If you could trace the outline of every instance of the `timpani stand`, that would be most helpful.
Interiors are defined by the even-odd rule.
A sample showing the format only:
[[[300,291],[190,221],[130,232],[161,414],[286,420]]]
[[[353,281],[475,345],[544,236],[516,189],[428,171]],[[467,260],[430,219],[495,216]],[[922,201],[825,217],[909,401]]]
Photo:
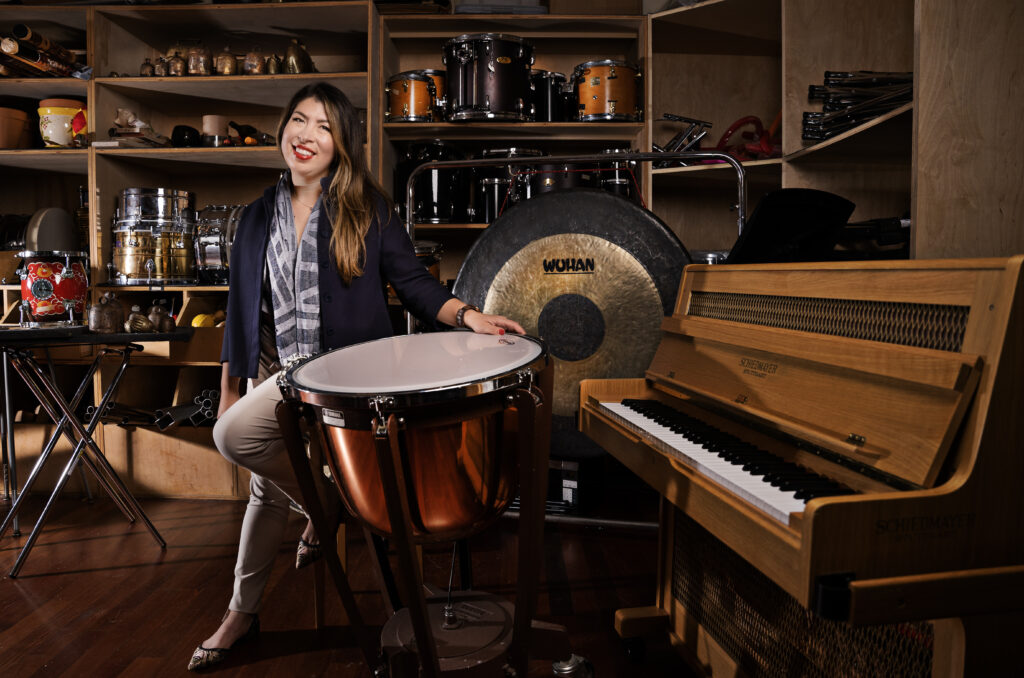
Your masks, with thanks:
[[[520,510],[515,604],[493,595],[474,590],[445,594],[425,585],[416,554],[416,543],[438,540],[425,537],[420,479],[409,477],[419,469],[402,434],[417,427],[420,414],[395,412],[387,397],[374,397],[367,413],[335,412],[329,398],[315,392],[295,394],[293,381],[280,380],[285,397],[276,411],[309,515],[322,541],[327,564],[373,675],[399,678],[456,676],[466,678],[502,676],[526,678],[529,659],[565,660],[553,663],[557,675],[586,677],[590,666],[571,652],[565,627],[535,621],[542,555],[553,379],[552,364],[545,359],[545,367],[517,386],[505,389],[487,402],[449,405],[447,417],[431,412],[441,427],[499,406],[515,410]],[[322,478],[320,457],[305,450],[304,432],[311,446],[335,455],[332,473],[337,491],[346,496],[345,479],[338,473],[337,434],[329,440],[320,421],[357,418],[367,416],[373,443],[363,461],[375,458],[380,481],[378,489],[383,495],[389,537],[397,554],[399,592],[408,605],[395,613],[382,629],[380,652],[364,625],[337,554],[333,525],[324,512],[312,466]],[[380,522],[357,512],[355,516],[381,533]],[[367,492],[367,487],[349,488],[348,492]]]
[[[0,539],[9,525],[16,521],[23,503],[62,435],[70,441],[73,451],[39,517],[9,574],[13,578],[17,577],[60,493],[81,461],[130,522],[141,519],[162,549],[166,548],[166,543],[94,441],[93,434],[108,404],[113,400],[133,352],[144,348],[135,341],[187,340],[188,332],[137,334],[91,334],[84,325],[48,328],[13,328],[0,330],[0,346],[4,361],[4,395],[3,426],[6,437],[8,462],[11,469],[13,505],[0,526]],[[12,409],[9,396],[8,364],[21,378],[56,425],[19,494],[14,474],[15,463]],[[33,350],[73,345],[102,345],[70,401],[61,394],[51,371],[44,371],[35,358]],[[104,360],[110,357],[120,357],[120,364],[88,421],[80,421],[74,412],[92,383],[92,379]]]

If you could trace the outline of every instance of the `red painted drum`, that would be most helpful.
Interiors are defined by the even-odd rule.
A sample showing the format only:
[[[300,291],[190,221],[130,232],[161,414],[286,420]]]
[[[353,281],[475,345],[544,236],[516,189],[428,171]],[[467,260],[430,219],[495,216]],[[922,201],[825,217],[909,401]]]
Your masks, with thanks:
[[[86,252],[54,251],[22,251],[16,255],[24,261],[18,272],[21,280],[22,312],[21,326],[37,326],[43,324],[60,324],[77,325],[83,323],[88,285],[88,260]]]

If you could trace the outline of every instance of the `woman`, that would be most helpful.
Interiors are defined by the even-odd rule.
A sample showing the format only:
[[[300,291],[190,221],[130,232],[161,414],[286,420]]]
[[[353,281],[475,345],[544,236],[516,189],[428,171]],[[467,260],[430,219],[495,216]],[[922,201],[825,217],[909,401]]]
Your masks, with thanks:
[[[230,289],[222,354],[221,401],[213,439],[224,457],[252,471],[249,500],[242,526],[233,595],[219,628],[196,649],[187,668],[195,671],[224,661],[228,649],[259,632],[257,609],[288,521],[290,500],[301,499],[276,420],[275,407],[281,397],[274,374],[303,356],[391,335],[391,327],[383,285],[389,281],[406,307],[424,322],[466,327],[482,334],[523,333],[521,325],[501,316],[484,314],[453,297],[418,261],[411,241],[366,166],[362,134],[354,108],[342,92],[326,83],[313,83],[294,94],[277,132],[288,171],[243,213],[232,245]],[[298,544],[297,568],[319,557],[319,545],[309,523]],[[241,398],[240,383],[251,378],[259,384]]]

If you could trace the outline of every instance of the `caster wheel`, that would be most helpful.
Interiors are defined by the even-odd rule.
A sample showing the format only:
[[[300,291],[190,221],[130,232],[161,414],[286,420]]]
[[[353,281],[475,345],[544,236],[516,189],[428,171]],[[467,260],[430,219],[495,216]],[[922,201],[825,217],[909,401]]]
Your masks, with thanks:
[[[553,675],[562,678],[568,677],[577,678],[593,678],[594,674],[594,670],[592,664],[584,658],[574,654],[572,654],[569,660],[553,662],[552,667]]]
[[[631,663],[638,664],[643,662],[646,654],[646,644],[642,638],[626,638],[622,640],[623,647],[627,658]]]

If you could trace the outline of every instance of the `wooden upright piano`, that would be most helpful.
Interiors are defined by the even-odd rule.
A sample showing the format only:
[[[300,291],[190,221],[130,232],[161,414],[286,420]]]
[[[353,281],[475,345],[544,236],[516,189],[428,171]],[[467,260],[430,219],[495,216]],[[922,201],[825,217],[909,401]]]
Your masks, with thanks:
[[[580,428],[662,495],[659,583],[655,607],[619,611],[616,623],[624,636],[666,621],[674,642],[709,675],[1022,675],[1024,659],[1017,657],[1024,627],[1024,303],[1021,287],[1023,256],[1018,258],[686,267],[673,315],[663,321],[661,342],[644,379],[585,380],[581,385]]]

